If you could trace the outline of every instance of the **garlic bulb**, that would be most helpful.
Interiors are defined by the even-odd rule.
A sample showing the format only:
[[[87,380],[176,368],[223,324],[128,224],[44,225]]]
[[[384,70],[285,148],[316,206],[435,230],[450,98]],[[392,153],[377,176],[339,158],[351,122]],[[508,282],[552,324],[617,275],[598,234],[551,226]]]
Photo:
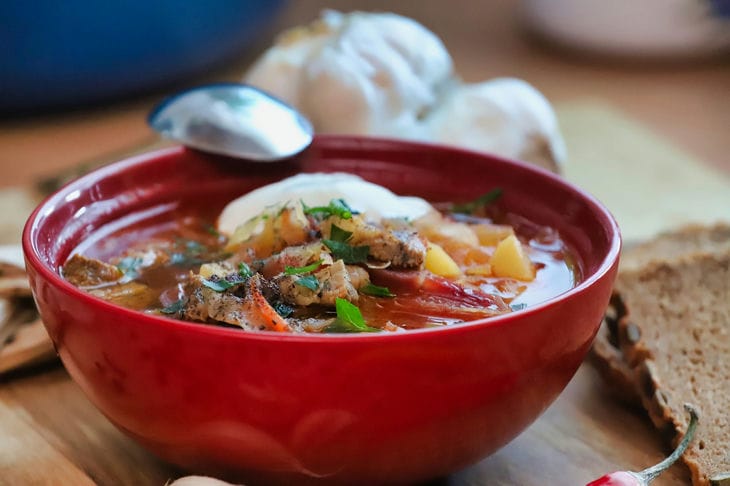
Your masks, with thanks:
[[[553,111],[543,96],[523,80],[501,79],[474,85],[460,83],[454,73],[451,57],[439,38],[414,20],[391,13],[342,13],[326,10],[320,19],[307,26],[288,31],[254,64],[244,78],[245,82],[260,87],[293,105],[309,118],[317,132],[387,136],[451,144],[533,162],[557,171],[564,157],[564,148]]]
[[[298,28],[290,31],[255,64],[247,75],[244,81],[265,89],[296,107],[308,117],[318,132],[413,136],[419,114],[429,110],[438,102],[440,88],[452,78],[452,61],[441,41],[432,33],[411,19],[388,13],[353,13],[346,15],[332,11],[325,11],[320,19],[307,28]]]
[[[431,140],[481,151],[490,152],[531,162],[555,172],[560,172],[560,165],[566,158],[564,145],[554,113],[549,103],[541,93],[524,81],[512,78],[499,78],[481,83],[462,85],[453,89],[425,121]]]

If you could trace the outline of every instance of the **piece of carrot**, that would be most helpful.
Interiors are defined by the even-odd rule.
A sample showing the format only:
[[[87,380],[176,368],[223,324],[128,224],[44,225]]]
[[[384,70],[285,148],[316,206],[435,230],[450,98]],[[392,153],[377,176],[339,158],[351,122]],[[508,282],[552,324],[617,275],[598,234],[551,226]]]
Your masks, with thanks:
[[[255,324],[277,332],[291,332],[292,330],[287,321],[277,313],[275,309],[268,303],[260,289],[259,275],[255,275],[249,279],[247,300],[247,313],[250,318],[255,318]]]

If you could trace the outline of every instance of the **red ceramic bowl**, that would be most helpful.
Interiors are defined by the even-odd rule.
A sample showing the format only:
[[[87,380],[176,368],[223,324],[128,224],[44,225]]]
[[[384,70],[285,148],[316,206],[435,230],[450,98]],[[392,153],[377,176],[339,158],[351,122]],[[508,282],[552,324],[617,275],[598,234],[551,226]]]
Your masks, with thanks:
[[[595,199],[551,174],[528,165],[457,149],[376,139],[319,137],[309,151],[294,159],[273,165],[247,164],[176,148],[145,154],[96,171],[68,185],[44,202],[32,215],[24,231],[23,242],[31,284],[42,318],[67,370],[93,402],[115,425],[155,454],[190,471],[249,481],[301,482],[312,478],[344,483],[410,482],[443,475],[478,461],[510,441],[539,416],[566,386],[584,357],[599,326],[616,272],[621,239],[614,219]],[[504,190],[500,204],[537,222],[557,228],[576,254],[585,278],[577,287],[542,304],[504,316],[442,328],[394,334],[340,335],[288,335],[244,332],[170,320],[124,309],[90,296],[61,279],[58,270],[72,251],[85,241],[145,217],[158,218],[175,206],[216,214],[226,202],[255,187],[301,171],[348,171],[401,193],[419,195],[436,201],[469,199],[497,186]]]

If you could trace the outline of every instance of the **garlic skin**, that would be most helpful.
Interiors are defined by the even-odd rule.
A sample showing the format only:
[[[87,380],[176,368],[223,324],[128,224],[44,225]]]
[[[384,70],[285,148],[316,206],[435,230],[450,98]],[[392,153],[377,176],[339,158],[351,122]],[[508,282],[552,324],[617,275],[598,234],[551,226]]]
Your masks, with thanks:
[[[313,123],[316,131],[324,133],[365,134],[419,138],[417,132],[423,129],[416,123],[418,116],[436,105],[444,85],[452,79],[452,61],[442,42],[435,35],[413,20],[390,13],[368,13],[356,12],[345,14],[326,10],[321,18],[306,28],[297,28],[288,32],[256,62],[244,78],[245,82],[262,88],[296,107]]]
[[[530,162],[558,173],[566,157],[566,150],[553,110],[546,98],[530,84],[516,78],[497,78],[483,83],[462,85],[454,88],[436,109],[425,120],[431,140],[475,150],[494,153]]]
[[[524,81],[506,78],[472,85],[460,83],[453,70],[452,59],[439,38],[414,20],[391,13],[377,13],[324,11],[321,18],[308,26],[295,28],[285,33],[252,67],[244,78],[244,82],[260,87],[296,107],[310,120],[318,133],[375,135],[449,144],[527,161],[558,172],[565,157],[565,150],[554,113],[549,103],[540,93]]]

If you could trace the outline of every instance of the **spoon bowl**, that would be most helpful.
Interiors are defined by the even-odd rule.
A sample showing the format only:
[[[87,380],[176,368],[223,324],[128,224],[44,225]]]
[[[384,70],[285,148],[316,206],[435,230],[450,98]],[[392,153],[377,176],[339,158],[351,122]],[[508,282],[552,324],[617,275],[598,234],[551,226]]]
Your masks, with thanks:
[[[253,86],[236,83],[220,83],[200,86],[183,91],[166,98],[154,108],[148,117],[148,124],[164,137],[202,151],[260,162],[276,161],[298,154],[311,144],[314,130],[310,122],[294,108],[269,94]]]

